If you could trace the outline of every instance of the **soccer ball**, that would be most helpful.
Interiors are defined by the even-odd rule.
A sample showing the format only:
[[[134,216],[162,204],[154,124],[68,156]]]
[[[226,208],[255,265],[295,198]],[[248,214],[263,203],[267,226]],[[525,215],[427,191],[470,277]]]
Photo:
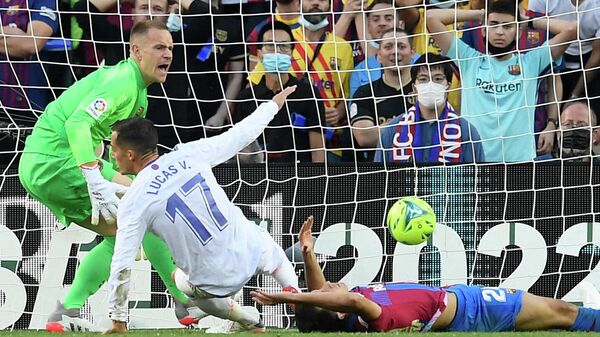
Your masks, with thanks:
[[[388,212],[386,222],[389,230],[394,239],[403,244],[414,245],[420,244],[426,241],[436,228],[436,216],[430,205],[423,200],[416,197],[406,197],[395,202]]]

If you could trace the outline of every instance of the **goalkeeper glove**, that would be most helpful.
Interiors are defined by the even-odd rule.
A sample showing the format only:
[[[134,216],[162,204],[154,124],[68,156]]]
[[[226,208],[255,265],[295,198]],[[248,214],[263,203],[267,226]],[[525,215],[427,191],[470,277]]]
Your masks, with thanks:
[[[95,165],[94,167],[81,167],[81,170],[87,182],[88,191],[92,206],[91,224],[98,225],[100,214],[108,224],[116,224],[117,210],[119,199],[116,193],[123,194],[127,191],[127,187],[122,185],[110,182],[102,176],[99,169],[99,165]]]

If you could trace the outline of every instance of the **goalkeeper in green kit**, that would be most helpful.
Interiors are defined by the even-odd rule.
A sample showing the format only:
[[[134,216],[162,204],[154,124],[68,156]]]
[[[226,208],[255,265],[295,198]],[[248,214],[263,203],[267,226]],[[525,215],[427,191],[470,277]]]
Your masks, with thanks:
[[[56,100],[48,105],[27,140],[19,165],[19,177],[22,184],[30,195],[48,207],[64,226],[74,223],[104,236],[104,240],[90,251],[81,262],[72,285],[63,301],[49,317],[46,331],[78,331],[95,329],[90,323],[80,318],[80,310],[86,301],[108,279],[115,241],[117,207],[120,195],[124,193],[132,180],[116,172],[111,165],[97,158],[93,150],[106,138],[110,137],[112,124],[135,115],[145,116],[147,107],[147,88],[151,83],[164,83],[172,58],[173,40],[165,24],[155,21],[145,21],[135,24],[130,33],[130,57],[114,66],[101,68],[75,83]],[[144,252],[176,301],[176,314],[181,324],[187,325],[198,321],[204,314],[196,308],[190,306],[187,297],[178,290],[171,278],[171,274],[175,269],[171,254],[164,242],[152,234],[146,233],[143,240]]]

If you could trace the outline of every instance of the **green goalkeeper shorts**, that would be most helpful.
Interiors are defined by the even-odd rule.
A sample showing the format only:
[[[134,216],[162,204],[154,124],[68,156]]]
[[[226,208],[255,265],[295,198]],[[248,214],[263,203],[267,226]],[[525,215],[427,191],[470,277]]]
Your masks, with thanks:
[[[49,208],[59,221],[67,227],[73,222],[79,223],[91,216],[92,208],[87,188],[87,183],[73,157],[67,158],[35,153],[23,153],[19,163],[19,178],[22,185],[31,196]],[[111,164],[103,161],[102,175],[110,181],[116,172]]]

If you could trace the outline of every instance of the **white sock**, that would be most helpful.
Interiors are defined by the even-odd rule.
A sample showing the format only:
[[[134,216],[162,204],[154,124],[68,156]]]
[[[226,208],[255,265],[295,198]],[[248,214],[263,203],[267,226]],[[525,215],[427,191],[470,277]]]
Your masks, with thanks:
[[[273,273],[272,275],[278,283],[282,288],[286,287],[290,287],[295,288],[299,293],[300,291],[298,282],[298,278],[292,265],[286,258],[281,264]]]
[[[226,319],[237,322],[243,325],[254,325],[260,322],[260,317],[256,317],[242,309],[244,308],[230,298],[206,298],[204,299],[195,299],[194,302],[200,309],[211,315],[224,319]]]

